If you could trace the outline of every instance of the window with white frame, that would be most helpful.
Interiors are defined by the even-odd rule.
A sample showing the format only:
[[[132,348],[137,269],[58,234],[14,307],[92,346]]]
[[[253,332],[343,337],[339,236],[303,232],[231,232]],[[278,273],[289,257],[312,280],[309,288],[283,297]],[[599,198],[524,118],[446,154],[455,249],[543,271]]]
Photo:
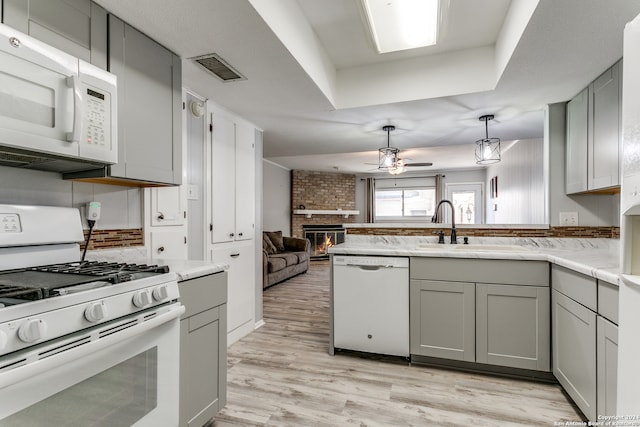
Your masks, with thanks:
[[[384,188],[375,190],[375,220],[418,220],[422,221],[433,216],[435,207],[435,187],[417,187],[413,188]]]

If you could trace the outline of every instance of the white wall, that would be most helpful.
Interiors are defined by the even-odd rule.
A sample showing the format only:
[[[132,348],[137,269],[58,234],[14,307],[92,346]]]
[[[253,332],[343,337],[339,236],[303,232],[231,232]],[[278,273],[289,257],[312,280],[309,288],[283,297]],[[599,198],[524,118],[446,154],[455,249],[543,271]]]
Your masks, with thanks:
[[[84,218],[84,205],[90,201],[97,201],[102,203],[101,217],[96,226],[96,230],[117,229],[142,228],[142,192],[139,188],[86,183],[63,180],[59,173],[38,171],[0,166],[0,204],[42,205],[80,208],[85,228],[88,227]]]
[[[485,187],[485,204],[486,208],[485,223],[490,224],[546,224],[544,204],[545,196],[543,162],[544,141],[539,139],[521,140],[508,147],[503,146],[502,159],[499,163],[488,166],[486,170]],[[498,198],[490,198],[490,180],[494,177],[498,177]]]
[[[566,196],[565,191],[565,177],[566,103],[563,102],[549,105],[545,113],[545,129],[544,139],[545,149],[549,154],[545,153],[545,177],[549,183],[546,208],[549,214],[550,225],[555,226],[560,225],[559,212],[578,212],[578,225],[585,226],[619,226],[620,195],[611,195],[591,194]]]
[[[291,172],[289,169],[267,160],[262,160],[263,174],[262,184],[263,196],[263,229],[267,231],[276,231],[281,230],[285,236],[291,236]]]

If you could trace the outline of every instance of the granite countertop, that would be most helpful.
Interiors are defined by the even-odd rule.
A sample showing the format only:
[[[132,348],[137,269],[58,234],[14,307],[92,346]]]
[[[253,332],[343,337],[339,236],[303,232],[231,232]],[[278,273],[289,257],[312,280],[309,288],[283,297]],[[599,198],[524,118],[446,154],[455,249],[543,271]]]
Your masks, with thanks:
[[[470,239],[470,247],[465,249],[463,245],[437,245],[437,238],[416,236],[381,236],[347,235],[345,243],[329,247],[330,254],[355,255],[407,256],[489,259],[535,260],[546,261],[613,284],[618,284],[620,268],[619,240],[615,239],[580,238],[518,238],[474,237]],[[495,250],[474,250],[473,247],[481,245],[496,245]],[[420,245],[432,245],[427,249],[420,249]],[[499,245],[508,245],[504,250],[500,250]]]
[[[168,259],[160,258],[147,258],[145,247],[138,247],[134,248],[124,248],[101,250],[88,251],[86,260],[117,262],[137,263],[164,265],[169,266],[170,271],[176,274],[178,281],[183,281],[221,272],[229,269],[229,264],[208,261]]]

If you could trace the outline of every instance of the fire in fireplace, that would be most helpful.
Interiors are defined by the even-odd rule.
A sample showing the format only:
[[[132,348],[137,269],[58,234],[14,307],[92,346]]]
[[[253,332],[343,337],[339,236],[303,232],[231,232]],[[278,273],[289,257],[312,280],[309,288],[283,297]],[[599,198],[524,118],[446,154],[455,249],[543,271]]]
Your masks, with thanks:
[[[340,225],[303,225],[303,229],[304,237],[310,240],[311,244],[311,259],[326,259],[329,257],[328,252],[329,247],[338,244],[343,243],[345,239],[345,229]]]

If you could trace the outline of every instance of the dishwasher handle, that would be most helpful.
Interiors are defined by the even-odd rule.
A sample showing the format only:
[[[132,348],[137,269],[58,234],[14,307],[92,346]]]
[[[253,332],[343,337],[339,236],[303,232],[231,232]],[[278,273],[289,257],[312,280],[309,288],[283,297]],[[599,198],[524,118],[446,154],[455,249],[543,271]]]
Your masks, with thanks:
[[[348,264],[348,266],[352,267],[356,267],[362,270],[369,271],[374,271],[379,270],[385,268],[394,268],[394,266],[392,265],[368,265],[352,264]]]

